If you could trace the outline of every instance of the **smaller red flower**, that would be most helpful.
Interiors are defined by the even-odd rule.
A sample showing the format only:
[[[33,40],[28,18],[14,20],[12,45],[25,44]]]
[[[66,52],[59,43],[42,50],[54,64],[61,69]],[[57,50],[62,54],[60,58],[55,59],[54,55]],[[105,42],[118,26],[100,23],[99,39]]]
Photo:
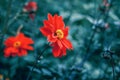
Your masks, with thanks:
[[[34,11],[38,10],[37,9],[37,3],[33,1],[29,2],[24,6],[25,11],[29,12]]]
[[[14,56],[23,56],[27,55],[27,51],[29,50],[33,50],[33,47],[31,46],[30,45],[34,43],[32,39],[27,37],[22,33],[19,33],[18,35],[14,37],[15,36],[9,37],[9,38],[5,40],[4,45],[5,43],[4,55],[5,57]]]
[[[24,6],[24,12],[28,12],[29,13],[29,17],[33,20],[35,16],[35,13],[37,9],[37,3],[33,1],[29,2]]]
[[[53,48],[52,52],[53,52],[54,57],[60,57],[66,55],[66,50],[69,49],[73,49],[71,42],[67,39],[69,28],[70,27],[65,27],[64,20],[63,22],[62,16],[55,15],[53,16],[50,14],[48,14],[48,20],[44,20],[44,26],[40,28],[40,30],[44,36],[46,36],[49,42],[51,42],[51,44]]]

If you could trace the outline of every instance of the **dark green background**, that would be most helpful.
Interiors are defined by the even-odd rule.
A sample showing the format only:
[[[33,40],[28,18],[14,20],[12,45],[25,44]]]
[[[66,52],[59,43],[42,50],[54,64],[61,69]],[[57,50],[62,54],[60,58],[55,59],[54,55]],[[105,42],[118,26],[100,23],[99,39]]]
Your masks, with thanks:
[[[16,32],[18,28],[22,23],[24,29],[20,30],[27,36],[31,37],[35,42],[34,46],[35,50],[33,51],[29,51],[27,56],[23,57],[12,57],[6,58],[4,57],[3,48],[4,48],[3,43],[1,44],[0,61],[0,74],[4,76],[4,79],[8,77],[12,80],[26,80],[27,76],[31,69],[35,60],[35,56],[41,52],[47,45],[47,41],[46,37],[43,36],[39,30],[40,27],[43,26],[43,20],[47,20],[47,14],[50,13],[53,15],[56,14],[63,16],[66,26],[70,26],[69,34],[68,38],[69,38],[73,45],[74,49],[70,51],[67,51],[67,55],[63,57],[59,58],[55,58],[52,54],[52,48],[47,49],[43,55],[41,60],[38,60],[38,63],[33,71],[31,75],[30,80],[112,80],[112,69],[111,64],[109,59],[105,60],[102,56],[104,50],[108,48],[109,49],[114,52],[113,57],[114,60],[115,76],[117,80],[120,80],[120,9],[119,4],[120,6],[120,0],[113,0],[112,4],[106,20],[105,15],[98,7],[103,6],[102,1],[103,0],[33,0],[37,2],[38,8],[34,21],[30,20],[27,13],[26,14],[21,12],[19,17],[13,22],[9,25],[6,33],[4,37],[4,40],[10,36],[16,35]],[[0,0],[0,31],[2,32],[3,28],[5,25],[6,16],[7,14],[8,4],[12,1],[11,9],[8,22],[10,22],[16,14],[18,12],[22,11],[23,5],[28,1],[24,0]],[[100,24],[109,23],[109,28],[105,29],[104,26],[98,25],[95,32],[91,42],[89,41],[92,34],[94,32],[93,27],[94,23],[97,19],[99,23],[101,21],[102,23]],[[92,53],[86,61],[83,67],[80,67],[80,63],[81,63],[83,59],[87,58],[87,55]],[[88,47],[89,47],[89,51],[86,51]],[[108,55],[109,57],[109,54],[105,54]]]

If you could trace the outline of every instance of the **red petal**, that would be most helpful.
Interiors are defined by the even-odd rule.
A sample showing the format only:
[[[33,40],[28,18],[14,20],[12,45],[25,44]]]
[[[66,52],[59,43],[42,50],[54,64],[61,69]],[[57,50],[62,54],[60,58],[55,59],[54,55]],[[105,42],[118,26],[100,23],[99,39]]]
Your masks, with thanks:
[[[54,26],[56,31],[58,28],[58,23],[59,25],[58,20],[58,15],[56,13],[54,16]]]
[[[60,57],[67,55],[66,54],[66,48],[64,46],[61,50],[61,52],[59,56]]]
[[[66,53],[66,48],[64,47],[63,46],[62,51],[62,52],[65,57]]]
[[[35,42],[30,38],[26,38],[27,44],[33,44]]]
[[[8,48],[7,48],[5,49],[4,50],[4,55],[5,57],[9,57],[11,54]]]
[[[49,12],[48,15],[48,21],[50,21],[53,25],[53,18],[51,14]]]
[[[32,1],[30,2],[29,2],[27,6],[32,9],[37,10],[37,3]]]
[[[62,31],[64,32],[64,36],[67,37],[68,35],[68,33],[69,27],[67,27]]]
[[[23,56],[27,55],[27,51],[25,49],[21,49],[21,51],[20,49],[17,55],[19,56]]]
[[[55,34],[51,35],[50,34],[47,38],[49,42],[56,42],[57,38],[53,35]]]
[[[70,41],[66,39],[63,39],[62,42],[65,47],[69,49],[73,49],[72,45]]]
[[[63,20],[61,15],[60,17],[59,15],[58,20],[58,22],[56,22],[60,25],[58,25],[58,29],[63,29],[65,25]]]
[[[33,44],[34,42],[31,38],[27,37],[22,33],[21,33],[17,36],[16,37],[16,41],[20,41],[22,45],[25,44],[29,45],[27,44]]]
[[[44,20],[44,25],[46,28],[52,32],[54,31],[54,27],[53,24],[52,24],[46,20]]]
[[[41,26],[40,30],[44,36],[47,36],[51,34],[50,30],[46,29],[48,28],[42,27]]]
[[[10,38],[6,39],[4,43],[6,47],[12,47],[14,42],[15,42],[15,38],[13,37],[8,37]]]
[[[25,45],[33,44],[35,42],[30,38],[25,37],[20,39],[18,40],[20,40],[22,44],[27,44]]]
[[[64,29],[64,22],[62,18],[62,16],[58,16],[56,13],[54,16],[54,25],[56,30],[59,29]]]
[[[35,49],[31,46],[27,45],[20,46],[24,49],[29,50],[33,50]]]
[[[54,46],[52,50],[54,57],[59,57],[61,52],[60,48],[59,48],[55,43]]]
[[[61,50],[63,47],[63,46],[60,40],[57,40],[57,43]]]
[[[5,54],[3,55],[6,57],[12,56],[16,56],[16,55],[18,51],[16,48],[8,47],[10,48],[6,48],[4,51]]]

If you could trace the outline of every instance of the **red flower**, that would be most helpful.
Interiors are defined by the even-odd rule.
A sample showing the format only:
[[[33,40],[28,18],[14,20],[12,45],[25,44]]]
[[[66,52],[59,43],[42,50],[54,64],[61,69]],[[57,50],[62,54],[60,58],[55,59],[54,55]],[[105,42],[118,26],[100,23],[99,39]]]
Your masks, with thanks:
[[[40,31],[41,31],[43,35],[47,37],[48,41],[52,43],[53,51],[52,49],[54,57],[59,57],[65,55],[66,55],[66,49],[72,49],[72,45],[70,41],[67,39],[69,27],[65,27],[64,22],[62,18],[62,16],[55,15],[53,16],[50,14],[48,14],[48,20],[44,20],[44,25],[41,29],[40,27]]]
[[[37,9],[37,3],[33,1],[30,2],[29,2],[25,5],[24,9],[28,12],[32,11],[36,11]]]
[[[18,35],[14,37],[15,36],[10,37],[7,39],[6,39],[4,43],[6,47],[5,47],[4,51],[4,55],[5,57],[14,56],[23,56],[27,55],[27,50],[33,50],[33,47],[29,45],[34,43],[32,39],[27,37],[22,33],[21,33],[19,34]]]
[[[37,3],[33,1],[29,2],[24,6],[24,11],[29,13],[29,17],[33,20],[35,16],[35,13],[37,9]]]

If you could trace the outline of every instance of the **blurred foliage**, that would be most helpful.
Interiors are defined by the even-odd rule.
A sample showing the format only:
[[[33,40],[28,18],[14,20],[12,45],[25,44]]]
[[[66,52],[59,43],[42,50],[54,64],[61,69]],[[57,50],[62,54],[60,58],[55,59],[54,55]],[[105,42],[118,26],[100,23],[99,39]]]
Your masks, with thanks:
[[[54,58],[52,54],[52,50],[50,46],[48,50],[47,49],[43,55],[41,60],[38,60],[38,63],[32,73],[29,80],[111,80],[112,78],[112,69],[109,59],[105,60],[102,55],[104,50],[106,49],[110,49],[115,54],[113,54],[115,73],[116,80],[120,80],[120,8],[119,10],[120,1],[118,0],[113,0],[110,10],[107,16],[107,20],[105,17],[106,14],[104,13],[99,9],[103,4],[102,0],[33,0],[37,2],[38,6],[38,11],[36,12],[36,16],[34,21],[33,21],[29,18],[27,14],[21,12],[25,3],[29,1],[25,0],[11,0],[12,2],[11,9],[8,22],[9,23],[7,31],[4,37],[4,40],[10,36],[16,35],[17,28],[21,25],[23,25],[23,28],[21,32],[23,32],[28,36],[32,38],[35,42],[34,46],[35,50],[31,52],[31,50],[28,55],[24,57],[13,57],[5,58],[4,55],[3,50],[4,46],[5,45],[1,44],[0,65],[0,80],[4,80],[2,78],[5,80],[26,80],[27,77],[33,65],[35,60],[35,56],[41,51],[44,49],[48,42],[47,41],[45,37],[40,33],[39,28],[44,25],[43,24],[43,20],[47,19],[47,14],[50,13],[54,15],[54,14],[58,14],[62,16],[63,16],[66,26],[70,27],[69,35],[68,37],[72,43],[75,49],[71,51],[67,51],[67,55],[63,57],[59,58]],[[2,31],[6,24],[3,23],[5,23],[8,7],[10,0],[0,0],[0,32]],[[12,20],[16,14],[16,13],[20,12],[20,15],[13,22]],[[85,58],[87,58],[82,67],[80,65]],[[103,24],[106,23],[110,25],[106,29],[104,25]],[[100,23],[100,24],[96,26],[94,22]],[[92,54],[90,55],[88,57],[88,54]],[[2,34],[1,32],[0,37]],[[112,0],[107,0],[110,1]]]

